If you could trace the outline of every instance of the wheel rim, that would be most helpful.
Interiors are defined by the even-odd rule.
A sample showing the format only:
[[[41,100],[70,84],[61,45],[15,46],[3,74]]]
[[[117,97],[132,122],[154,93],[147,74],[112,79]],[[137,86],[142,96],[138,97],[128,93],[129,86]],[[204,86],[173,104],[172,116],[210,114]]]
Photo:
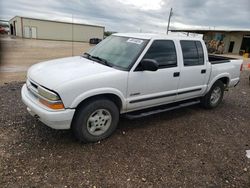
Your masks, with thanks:
[[[216,105],[220,99],[221,97],[221,92],[222,94],[221,89],[220,87],[215,87],[217,88],[214,88],[211,94],[210,101],[212,105]]]
[[[99,136],[103,134],[108,130],[110,126],[112,121],[112,117],[109,111],[105,109],[99,109],[95,111],[94,111],[89,117],[87,121],[87,129],[90,134],[95,136]]]

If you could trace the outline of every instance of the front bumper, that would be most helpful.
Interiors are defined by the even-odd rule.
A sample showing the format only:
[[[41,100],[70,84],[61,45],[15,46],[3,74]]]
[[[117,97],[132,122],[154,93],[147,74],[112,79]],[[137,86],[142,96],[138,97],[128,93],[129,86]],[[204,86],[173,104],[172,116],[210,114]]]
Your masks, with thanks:
[[[75,110],[75,109],[54,110],[52,110],[48,109],[41,104],[40,104],[38,100],[34,95],[29,92],[26,86],[26,84],[24,84],[21,91],[22,99],[23,102],[27,107],[28,112],[33,116],[36,117],[42,122],[48,126],[54,129],[70,129],[71,125],[71,121],[72,121]]]

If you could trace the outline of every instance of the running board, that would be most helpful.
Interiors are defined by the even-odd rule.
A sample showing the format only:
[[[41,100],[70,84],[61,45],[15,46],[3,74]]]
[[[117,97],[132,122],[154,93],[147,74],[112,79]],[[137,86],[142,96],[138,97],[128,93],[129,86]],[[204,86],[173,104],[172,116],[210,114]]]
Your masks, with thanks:
[[[128,119],[135,119],[144,117],[156,114],[173,110],[189,106],[194,105],[200,103],[200,100],[191,100],[193,101],[188,100],[190,101],[179,103],[175,103],[171,105],[166,105],[158,107],[151,108],[151,110],[149,109],[132,112],[124,114],[123,117],[127,118]]]

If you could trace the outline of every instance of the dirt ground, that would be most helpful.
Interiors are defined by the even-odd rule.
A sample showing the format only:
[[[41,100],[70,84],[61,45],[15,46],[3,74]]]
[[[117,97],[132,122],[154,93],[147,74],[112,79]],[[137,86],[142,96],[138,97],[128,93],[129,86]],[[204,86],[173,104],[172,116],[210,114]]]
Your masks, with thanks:
[[[20,98],[20,91],[22,83],[13,83],[0,86],[0,156],[0,187],[134,187],[250,187],[250,160],[246,156],[246,150],[250,150],[250,88],[247,77],[250,72],[245,70],[242,75],[241,83],[235,88],[225,93],[224,102],[215,110],[203,110],[199,105],[181,109],[137,120],[122,119],[116,132],[111,137],[96,144],[82,144],[76,141],[70,131],[62,131],[52,130],[36,120],[28,114]]]
[[[238,187],[250,187],[250,160],[246,156],[246,150],[250,150],[250,87],[248,79],[250,71],[246,70],[242,73],[240,85],[225,93],[224,100],[218,108],[211,110],[206,110],[197,105],[136,120],[121,119],[117,130],[110,138],[94,144],[81,144],[74,139],[71,131],[61,131],[50,129],[29,115],[21,100],[20,91],[23,82],[13,82],[0,86],[0,187],[122,187]],[[36,61],[53,58],[55,52],[62,56],[70,55],[71,51],[64,49],[61,45],[55,48],[56,43],[47,40],[48,49],[34,45],[35,52],[23,51],[17,47],[12,58],[6,55],[5,60],[9,58],[10,64],[4,66],[15,65],[24,56],[26,60],[22,65],[28,66],[34,62],[28,58],[30,54],[35,54]],[[85,49],[84,44],[79,44],[79,53]],[[50,58],[44,55],[50,51]],[[30,44],[31,40],[26,42]]]
[[[75,42],[59,41],[37,40],[23,39],[19,38],[15,38],[7,36],[0,36],[0,45],[2,46],[2,50],[0,50],[1,63],[0,66],[0,86],[4,83],[8,83],[12,81],[24,81],[26,77],[26,72],[29,67],[34,64],[44,61],[59,58],[66,57],[74,55],[79,55],[89,50],[92,46],[88,43]]]

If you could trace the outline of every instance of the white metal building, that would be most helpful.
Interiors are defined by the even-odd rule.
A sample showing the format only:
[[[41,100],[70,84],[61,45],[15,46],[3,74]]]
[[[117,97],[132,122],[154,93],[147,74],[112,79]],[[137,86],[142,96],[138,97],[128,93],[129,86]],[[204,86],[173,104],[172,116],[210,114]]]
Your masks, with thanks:
[[[31,18],[16,16],[9,21],[10,27],[10,34],[20,37],[27,38],[39,39],[52,40],[75,41],[84,42],[89,42],[89,38],[96,38],[103,39],[104,35],[104,27],[100,26],[84,24],[73,23],[54,21]]]

